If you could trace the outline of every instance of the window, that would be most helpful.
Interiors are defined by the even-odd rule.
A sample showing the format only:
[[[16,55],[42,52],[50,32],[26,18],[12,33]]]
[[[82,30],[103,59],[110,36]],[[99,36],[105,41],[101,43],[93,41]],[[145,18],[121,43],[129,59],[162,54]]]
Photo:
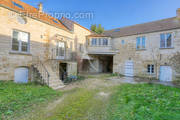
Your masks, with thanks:
[[[97,39],[96,38],[92,38],[91,44],[92,46],[96,46],[97,44]]]
[[[55,20],[53,20],[54,23],[59,24],[59,22]]]
[[[107,46],[108,44],[108,39],[106,38],[92,38],[91,41],[91,45],[94,46]]]
[[[121,44],[124,45],[125,43],[124,39],[123,41],[122,39]]]
[[[106,45],[107,47],[108,43],[108,39],[104,38],[103,41],[103,45]]]
[[[102,43],[102,39],[100,37],[99,40],[98,45],[101,45]]]
[[[136,40],[136,49],[145,49],[146,47],[146,38],[144,37],[137,37]]]
[[[60,41],[58,41],[57,44],[56,52],[56,56],[60,59],[64,59],[65,53],[65,43]]]
[[[82,52],[83,52],[83,44],[79,44],[79,51]]]
[[[154,65],[149,65],[147,66],[148,72],[149,74],[153,74],[154,72]]]
[[[160,48],[172,48],[172,34],[170,33],[166,33],[168,34],[161,34],[160,37],[161,38],[160,43]]]
[[[12,47],[12,51],[25,52],[29,52],[30,47],[29,34],[27,33],[14,30],[13,33]]]
[[[21,5],[13,1],[12,0],[13,5],[19,8],[23,9],[25,8]]]

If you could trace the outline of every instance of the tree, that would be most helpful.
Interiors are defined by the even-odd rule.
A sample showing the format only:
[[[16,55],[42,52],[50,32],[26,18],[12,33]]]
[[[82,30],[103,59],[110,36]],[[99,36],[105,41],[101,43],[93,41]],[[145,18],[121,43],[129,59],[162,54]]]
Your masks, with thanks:
[[[178,52],[174,54],[173,55],[170,59],[170,61],[172,65],[175,69],[176,72],[179,73],[180,73],[180,52]]]
[[[95,24],[93,25],[91,25],[91,30],[96,33],[98,34],[102,34],[104,31],[104,29],[100,23],[98,26]]]
[[[91,31],[96,32],[97,27],[96,24],[91,25],[91,29],[90,27]]]

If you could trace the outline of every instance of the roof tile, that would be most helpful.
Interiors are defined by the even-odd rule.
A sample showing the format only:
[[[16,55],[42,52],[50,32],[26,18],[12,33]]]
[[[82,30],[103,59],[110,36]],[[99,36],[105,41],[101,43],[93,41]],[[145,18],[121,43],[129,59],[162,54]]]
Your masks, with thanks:
[[[38,9],[19,0],[0,0],[0,4],[11,9],[15,10],[28,16],[31,17],[35,18],[42,21],[50,24],[65,30],[69,31],[59,20],[53,17],[48,15],[48,14],[40,12],[39,11]],[[15,4],[13,3],[14,1],[15,3]],[[18,7],[21,6],[23,7]],[[53,22],[56,21],[58,22]],[[16,4],[18,5],[15,5]]]
[[[129,36],[133,35],[149,33],[153,32],[169,30],[174,29],[180,28],[180,20],[176,17],[172,17],[174,18],[170,18],[157,21],[141,24],[133,25],[135,26],[130,26],[122,28],[120,28],[109,30],[104,32],[104,35],[110,36],[115,38],[118,37]]]

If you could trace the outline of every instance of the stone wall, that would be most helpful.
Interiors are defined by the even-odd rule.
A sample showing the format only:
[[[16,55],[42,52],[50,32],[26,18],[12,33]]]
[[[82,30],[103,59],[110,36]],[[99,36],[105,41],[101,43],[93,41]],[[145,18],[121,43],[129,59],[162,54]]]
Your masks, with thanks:
[[[73,34],[74,32],[73,36],[74,34],[74,45],[73,45],[76,52],[77,52],[76,57],[78,65],[78,72],[82,72],[82,66],[83,62],[82,57],[86,52],[86,36],[90,35],[91,33],[92,32],[87,29],[75,23],[74,24],[74,29]],[[80,49],[81,46],[81,51]]]
[[[16,12],[14,12],[2,7],[0,7],[0,35],[0,80],[13,80],[14,78],[14,72],[15,68],[23,66],[28,67],[31,65],[33,56],[38,56],[44,62],[47,58],[48,59],[50,47],[49,43],[50,44],[51,42],[51,47],[55,47],[55,44],[51,41],[53,41],[54,36],[59,35],[63,36],[70,39],[71,40],[66,40],[68,49],[70,45],[70,42],[74,42],[74,35],[70,32],[50,25],[28,17],[26,17],[27,21],[27,24],[20,24],[17,20]],[[27,32],[30,34],[30,54],[11,53],[11,49],[12,35],[13,30],[17,30]],[[14,14],[14,16],[11,15]]]
[[[159,74],[159,70],[161,65],[166,65],[171,66],[169,61],[172,55],[177,52],[180,51],[180,29],[173,29],[175,30],[164,31],[145,34],[128,36],[117,38],[113,38],[114,44],[113,42],[113,47],[119,51],[114,57],[113,71],[114,73],[118,72],[119,73],[124,74],[124,70],[125,62],[129,60],[132,60],[134,63],[134,72],[135,76],[147,77],[149,76],[158,78]],[[160,34],[162,33],[172,33],[173,37],[173,48],[167,49],[161,49],[160,46]],[[146,49],[144,50],[136,50],[136,37],[146,36]],[[155,66],[155,74],[149,75],[147,72],[147,65],[150,64],[154,64]],[[176,76],[177,73],[173,70],[173,76]],[[122,44],[122,40],[126,41],[124,42],[126,43]]]

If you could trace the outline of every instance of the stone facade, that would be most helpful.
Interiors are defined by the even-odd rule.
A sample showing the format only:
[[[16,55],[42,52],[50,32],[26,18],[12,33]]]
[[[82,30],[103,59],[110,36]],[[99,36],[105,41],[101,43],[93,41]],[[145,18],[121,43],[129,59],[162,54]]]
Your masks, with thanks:
[[[111,49],[105,49],[109,46],[104,47],[100,46],[93,47],[90,45],[87,46],[89,55],[93,60],[90,60],[92,65],[90,65],[89,71],[94,72],[102,72],[102,68],[98,67],[100,66],[100,61],[98,57],[106,54],[107,55],[112,55],[113,57],[113,73],[119,73],[123,75],[125,74],[125,63],[128,61],[132,61],[134,65],[133,64],[134,69],[133,67],[134,76],[145,77],[153,77],[159,79],[160,70],[160,66],[171,66],[173,70],[173,79],[174,81],[179,74],[174,69],[170,60],[171,57],[178,52],[180,52],[180,29],[174,29],[172,30],[162,31],[143,34],[127,36],[122,37],[112,38],[110,39],[111,43]],[[160,48],[160,40],[161,40],[160,36],[161,34],[165,34],[167,33],[171,33],[172,35],[172,48]],[[143,35],[146,39],[145,45],[145,49],[139,49],[141,50],[136,49],[136,38],[139,37],[143,37]],[[147,68],[148,65],[153,65],[155,66],[153,74],[149,74]],[[90,37],[88,40],[93,38],[94,37]],[[103,37],[99,37],[97,38],[101,38]]]
[[[52,50],[55,50],[57,41],[61,41],[65,42],[66,48],[66,59],[60,60],[55,60],[57,65],[62,61],[65,62],[67,61],[69,74],[76,74],[77,72],[77,66],[76,61],[71,60],[72,56],[71,52],[72,53],[76,52],[75,46],[75,42],[76,38],[78,38],[78,42],[81,41],[85,41],[86,37],[85,36],[91,33],[90,32],[90,31],[81,27],[77,27],[75,24],[75,30],[74,32],[65,30],[38,20],[33,18],[27,17],[25,17],[27,22],[26,24],[22,24],[18,22],[17,17],[17,12],[7,8],[0,6],[0,18],[1,16],[0,23],[0,76],[0,80],[13,80],[14,78],[14,70],[18,67],[26,67],[30,69],[31,66],[33,62],[33,58],[36,57],[40,60],[45,63],[49,60],[54,59],[53,56],[55,55]],[[13,52],[12,49],[12,36],[13,30],[16,30],[25,32],[29,33],[30,37],[30,52],[25,54],[23,53]],[[72,72],[70,68],[72,67],[73,66]],[[30,80],[30,75],[29,78]]]
[[[159,74],[160,66],[164,65],[167,66],[171,66],[170,61],[170,59],[173,55],[174,54],[180,51],[180,29],[176,29],[172,30],[159,32],[150,33],[146,34],[135,35],[122,37],[116,38],[113,39],[114,44],[114,48],[118,50],[119,52],[114,57],[113,72],[116,73],[124,74],[125,64],[126,61],[130,60],[134,62],[134,75],[137,76],[145,77],[149,77],[149,76],[158,78]],[[160,34],[162,34],[163,33],[172,33],[173,45],[173,47],[172,48],[168,48],[166,49],[160,48]],[[143,50],[137,50],[136,47],[136,37],[146,36],[146,48]],[[147,73],[147,66],[148,64],[152,64],[155,65],[155,73],[150,75],[150,74]],[[177,74],[174,70],[173,73],[174,78]],[[124,40],[124,44],[122,44],[122,40]]]
[[[133,75],[143,77],[154,77],[159,78],[160,70],[160,66],[171,66],[173,71],[173,80],[175,80],[177,75],[180,74],[176,72],[171,64],[170,59],[175,53],[180,52],[180,27],[178,23],[179,21],[179,8],[177,11],[177,19],[173,18],[152,23],[146,24],[141,24],[146,26],[145,27],[140,25],[129,27],[122,29],[113,30],[107,35],[93,35],[89,30],[78,24],[72,21],[64,19],[64,24],[68,23],[68,27],[72,28],[71,30],[60,28],[52,24],[47,23],[31,17],[23,16],[26,19],[27,23],[23,24],[19,22],[18,17],[17,11],[7,8],[3,6],[0,6],[0,51],[0,80],[14,80],[14,72],[16,68],[21,67],[25,67],[31,69],[32,64],[34,64],[34,58],[42,61],[49,70],[53,74],[52,79],[58,79],[60,71],[59,64],[62,63],[66,63],[68,75],[74,75],[78,72],[91,72],[95,73],[108,72],[119,73],[125,75],[125,65],[127,61],[133,61]],[[12,38],[13,30],[23,31],[30,34],[30,51],[27,53],[21,53],[12,51]],[[160,33],[171,33],[172,35],[173,47],[165,49],[160,48]],[[57,59],[57,55],[56,50],[58,41],[65,43],[65,57],[62,59]],[[146,37],[145,49],[137,50],[136,47],[136,37]],[[147,71],[147,65],[154,65],[154,73],[150,75]],[[102,45],[102,40],[100,45],[98,45],[99,39],[107,39],[107,45]],[[93,46],[91,43],[92,38],[98,38],[97,45]],[[141,32],[137,33],[136,34],[136,30]],[[156,27],[156,26],[160,24],[160,27]],[[32,78],[29,76],[29,80]],[[146,33],[143,31],[146,30]]]

